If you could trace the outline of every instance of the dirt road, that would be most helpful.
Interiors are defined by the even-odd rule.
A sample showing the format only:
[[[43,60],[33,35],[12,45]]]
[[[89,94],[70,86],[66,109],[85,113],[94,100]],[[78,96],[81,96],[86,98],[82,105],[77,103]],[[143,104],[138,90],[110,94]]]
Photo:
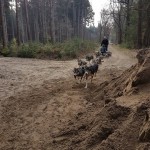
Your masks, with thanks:
[[[74,67],[77,67],[77,62],[76,60],[70,61],[51,61],[34,59],[30,59],[10,58],[0,58],[0,99],[4,99],[17,94],[19,92],[29,90],[32,88],[39,87],[44,82],[50,82],[50,81],[54,82],[58,80],[62,80],[65,78],[71,77],[72,75],[72,71]],[[131,65],[135,64],[136,60],[134,57],[134,54],[130,53],[129,55],[125,55],[124,52],[119,52],[112,47],[110,48],[113,53],[112,57],[108,59],[105,60],[103,64],[100,68],[100,70],[107,69],[116,69],[123,70],[130,67]]]
[[[105,59],[103,63],[100,67],[99,71],[92,84],[89,84],[89,89],[84,89],[84,83],[79,84],[74,81],[72,73],[72,69],[77,66],[76,60],[68,61],[56,61],[42,60],[30,59],[8,58],[0,58],[0,132],[0,149],[3,150],[13,149],[18,150],[24,149],[31,150],[33,149],[38,150],[45,150],[68,149],[72,147],[67,139],[75,134],[77,130],[86,128],[85,125],[91,122],[90,118],[94,112],[94,103],[91,99],[90,95],[96,88],[99,84],[118,76],[126,69],[137,62],[133,53],[121,52],[112,47],[109,48],[112,52],[112,57]],[[70,126],[75,128],[70,130]],[[82,118],[83,114],[87,116]],[[84,133],[82,133],[84,138]]]

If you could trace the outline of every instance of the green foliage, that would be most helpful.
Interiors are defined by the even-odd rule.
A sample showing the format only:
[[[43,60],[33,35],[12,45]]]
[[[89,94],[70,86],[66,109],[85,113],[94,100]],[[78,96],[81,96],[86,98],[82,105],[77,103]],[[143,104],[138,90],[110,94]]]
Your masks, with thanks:
[[[18,50],[18,46],[15,38],[10,42],[9,48],[10,52],[9,56],[16,56],[18,51],[16,50]]]
[[[97,47],[96,43],[89,41],[84,41],[78,38],[75,38],[75,39],[68,41],[67,41],[63,43],[62,44],[61,49],[62,47],[61,52],[62,57],[76,58],[76,57],[82,53],[87,53],[92,50],[95,50],[96,46]]]
[[[137,17],[137,12],[133,11],[131,16],[130,19],[131,19],[130,22],[131,22],[129,27],[128,27],[126,35],[128,36],[126,36],[126,40],[122,45],[123,47],[130,48],[131,49],[135,47],[137,38],[137,19],[138,15]]]
[[[35,47],[31,44],[23,44],[23,45],[19,47],[18,53],[17,56],[23,58],[35,58],[36,54],[36,49],[33,48]]]
[[[22,45],[18,47],[15,39],[14,38],[9,46],[9,49],[4,49],[3,52],[4,56],[8,56],[26,58],[30,58],[55,59],[64,59],[75,58],[81,54],[84,54],[90,52],[88,51],[96,50],[94,49],[98,46],[97,45],[95,42],[89,41],[84,41],[80,39],[76,38],[75,39],[61,43],[56,43],[52,45],[51,43],[44,44],[40,43],[30,43],[22,44]]]
[[[17,43],[15,37],[10,43],[7,48],[3,48],[1,52],[3,56],[7,57],[10,56],[12,57],[17,55],[18,51],[18,48]]]
[[[10,51],[9,51],[8,47],[6,47],[2,49],[1,54],[6,57],[9,56]]]

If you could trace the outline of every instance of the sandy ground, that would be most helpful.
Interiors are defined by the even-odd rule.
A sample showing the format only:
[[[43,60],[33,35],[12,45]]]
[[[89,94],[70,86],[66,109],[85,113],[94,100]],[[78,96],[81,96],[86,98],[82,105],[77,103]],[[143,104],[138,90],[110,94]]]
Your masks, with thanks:
[[[72,75],[72,71],[74,67],[77,67],[77,62],[76,60],[70,61],[50,61],[34,59],[30,59],[10,58],[0,58],[0,99],[4,99],[7,98],[12,95],[16,95],[16,93],[23,91],[28,90],[31,88],[39,87],[43,82],[51,82],[49,81],[55,82],[55,80],[62,80],[71,76]],[[135,64],[136,59],[134,57],[134,53],[130,53],[129,55],[123,53],[125,52],[120,52],[111,47],[111,50],[113,53],[112,57],[106,60],[100,68],[100,70],[107,69],[114,69],[123,70],[130,67],[131,65]]]
[[[72,76],[71,75],[71,70],[75,65],[75,61],[49,61],[33,59],[29,59],[11,58],[0,58],[0,99],[4,99],[19,92],[26,90],[30,90],[30,88],[32,88],[39,87],[43,82],[50,81],[58,80]]]
[[[3,150],[13,149],[18,150],[42,150],[69,149],[70,146],[66,146],[67,142],[63,142],[68,138],[62,131],[68,130],[70,126],[76,126],[73,128],[85,128],[82,125],[82,120],[78,120],[82,114],[86,114],[87,120],[83,123],[90,122],[91,115],[89,110],[93,111],[94,104],[92,100],[89,101],[90,95],[102,82],[107,81],[121,74],[123,71],[136,63],[135,54],[130,52],[128,53],[121,52],[112,47],[109,47],[112,53],[112,57],[105,59],[102,65],[100,66],[99,71],[92,84],[90,82],[88,89],[84,89],[85,84],[84,82],[80,84],[74,80],[72,71],[74,67],[77,67],[77,60],[67,61],[55,61],[31,59],[7,58],[0,58],[0,128],[0,149]],[[63,133],[63,138],[59,135]],[[58,142],[60,144],[54,144]]]

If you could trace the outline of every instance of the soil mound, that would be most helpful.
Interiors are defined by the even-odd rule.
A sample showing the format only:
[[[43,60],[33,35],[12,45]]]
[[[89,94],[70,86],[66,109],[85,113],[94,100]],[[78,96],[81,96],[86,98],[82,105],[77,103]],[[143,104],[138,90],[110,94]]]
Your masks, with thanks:
[[[103,95],[111,97],[119,97],[123,95],[130,95],[134,93],[138,93],[140,89],[141,86],[145,84],[149,84],[150,82],[150,49],[143,49],[145,50],[140,50],[137,55],[138,63],[130,68],[124,72],[118,77],[113,78],[112,80],[101,84],[97,90],[95,91],[102,91],[99,95],[102,95],[102,93],[103,91]]]
[[[101,147],[101,144],[106,141],[118,130],[120,125],[122,125],[129,115],[130,113],[130,109],[128,108],[117,105],[115,101],[114,101],[107,104],[102,108],[93,112],[91,117],[91,113],[89,118],[88,114],[87,116],[83,115],[81,116],[76,120],[66,129],[64,128],[61,132],[54,136],[53,147],[56,149],[61,149],[59,148],[68,149],[96,149],[96,147]]]
[[[137,150],[150,149],[150,121],[149,117],[150,113],[150,102],[149,98],[145,99],[138,96],[135,98],[140,99],[140,102],[132,107],[124,106],[117,103],[117,98],[135,95],[141,90],[141,86],[145,85],[150,83],[150,50],[140,50],[137,55],[138,63],[127,70],[119,76],[111,79],[110,81],[106,81],[100,84],[98,88],[86,96],[87,101],[93,103],[92,107],[89,107],[89,112],[80,116],[79,116],[77,120],[72,121],[72,123],[67,130],[64,127],[63,131],[58,134],[54,141],[53,145],[55,149],[62,149],[60,148],[69,149],[79,149],[83,150],[87,149],[94,150],[112,150],[116,149],[123,150]]]

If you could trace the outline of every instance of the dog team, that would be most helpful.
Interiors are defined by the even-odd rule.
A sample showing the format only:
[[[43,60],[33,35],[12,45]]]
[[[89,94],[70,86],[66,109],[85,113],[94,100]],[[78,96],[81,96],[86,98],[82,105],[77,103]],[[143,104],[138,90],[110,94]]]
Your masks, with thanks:
[[[79,68],[78,66],[78,68],[74,68],[73,73],[74,73],[74,77],[75,79],[79,79],[81,83],[82,80],[86,80],[86,83],[85,88],[87,88],[88,84],[88,80],[90,77],[91,81],[92,84],[92,80],[95,75],[96,77],[96,74],[99,68],[99,66],[102,62],[103,57],[98,53],[100,52],[95,52],[95,56],[91,55],[87,55],[85,59],[86,60],[79,59],[77,60]]]

